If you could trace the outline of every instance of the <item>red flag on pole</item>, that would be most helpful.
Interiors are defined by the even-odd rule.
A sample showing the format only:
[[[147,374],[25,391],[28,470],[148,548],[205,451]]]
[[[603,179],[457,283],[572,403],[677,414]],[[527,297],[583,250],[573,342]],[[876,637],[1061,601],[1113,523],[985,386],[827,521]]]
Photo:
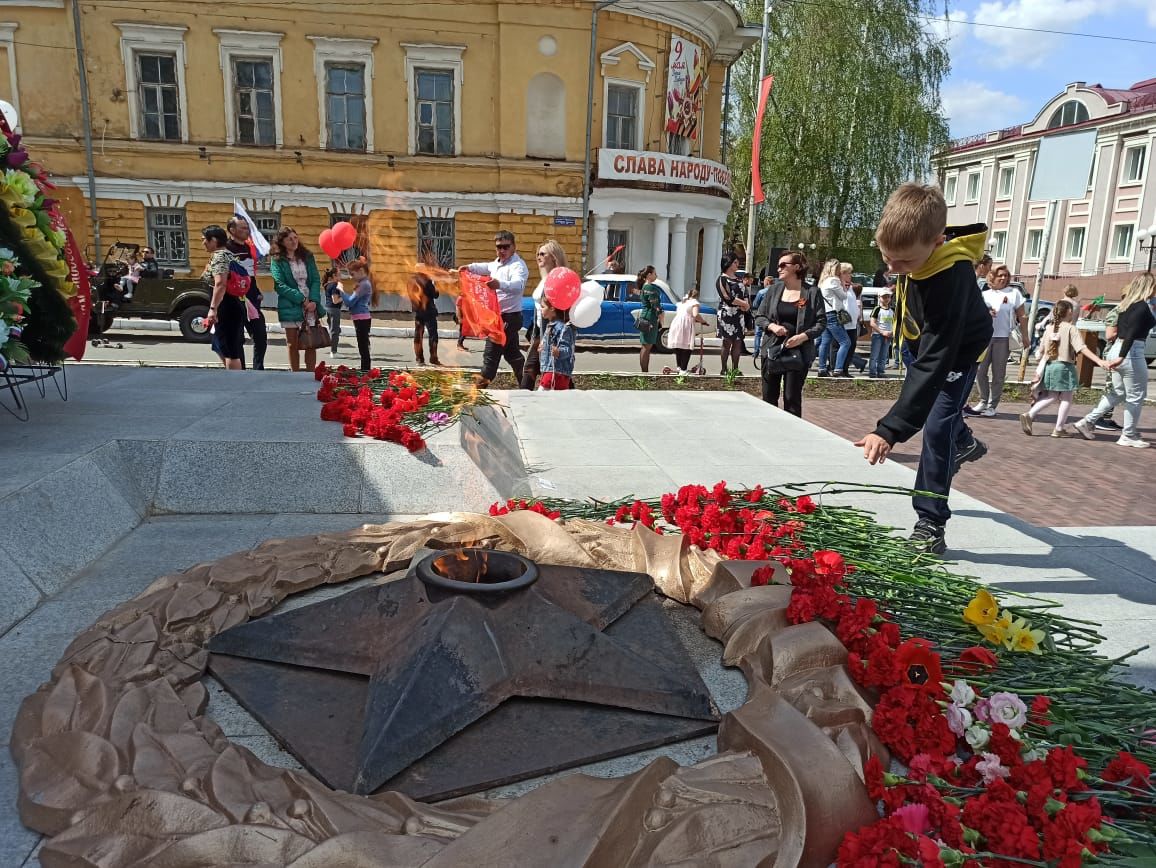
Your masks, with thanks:
[[[760,84],[759,97],[755,121],[752,144],[752,173],[753,203],[762,204],[765,200],[761,182],[760,160],[761,154],[761,136],[766,105],[774,80],[774,76],[766,76]]]
[[[70,230],[64,225],[67,241],[64,253],[70,272],[70,276],[76,287],[76,293],[67,301],[77,323],[77,329],[64,345],[65,352],[78,362],[83,359],[88,343],[88,331],[90,318],[92,314],[92,302],[87,263]]]
[[[470,337],[487,338],[500,345],[505,345],[505,335],[500,308],[495,291],[488,286],[489,277],[484,275],[476,275],[463,267],[460,271],[460,280],[459,315],[463,336]]]

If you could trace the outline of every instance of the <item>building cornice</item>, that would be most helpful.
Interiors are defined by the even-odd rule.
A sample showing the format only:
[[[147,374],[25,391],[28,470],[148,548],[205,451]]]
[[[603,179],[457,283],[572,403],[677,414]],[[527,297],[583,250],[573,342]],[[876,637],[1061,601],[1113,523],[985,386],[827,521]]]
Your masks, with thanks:
[[[712,61],[730,65],[759,38],[757,34],[752,35],[734,6],[724,0],[621,0],[605,11],[632,15],[668,24],[683,31],[694,39],[704,42],[711,53]]]
[[[992,157],[998,158],[1026,151],[1034,152],[1038,148],[1039,142],[1047,132],[1020,136],[989,143],[978,144],[963,150],[943,152],[938,158],[944,167],[950,169],[979,162]],[[1100,123],[1081,125],[1080,129],[1093,128],[1097,130],[1098,142],[1103,138],[1134,131],[1145,131],[1156,128],[1156,109],[1106,118]],[[1063,131],[1046,131],[1054,133]]]

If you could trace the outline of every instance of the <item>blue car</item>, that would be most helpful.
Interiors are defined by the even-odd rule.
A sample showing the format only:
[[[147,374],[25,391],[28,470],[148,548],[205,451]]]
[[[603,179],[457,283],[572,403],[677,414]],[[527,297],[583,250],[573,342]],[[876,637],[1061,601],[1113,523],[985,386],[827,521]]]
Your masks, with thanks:
[[[616,274],[594,274],[585,278],[601,284],[604,291],[601,316],[593,326],[579,330],[579,338],[583,340],[612,340],[637,339],[638,331],[635,325],[641,306],[641,297],[634,278],[626,275]],[[665,346],[665,334],[675,314],[677,300],[664,281],[655,281],[662,293],[663,323],[660,345]],[[534,300],[528,296],[523,299],[523,327],[528,330],[532,327],[534,316]],[[702,305],[699,312],[708,322],[709,331],[713,333],[716,309],[707,305]]]

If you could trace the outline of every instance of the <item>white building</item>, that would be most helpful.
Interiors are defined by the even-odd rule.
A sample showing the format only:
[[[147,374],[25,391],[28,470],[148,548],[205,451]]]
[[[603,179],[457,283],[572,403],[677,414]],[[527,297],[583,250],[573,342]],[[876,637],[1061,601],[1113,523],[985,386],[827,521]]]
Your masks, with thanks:
[[[1061,285],[1074,281],[1084,290],[1097,292],[1121,285],[1123,273],[1146,269],[1149,253],[1140,250],[1139,231],[1156,223],[1156,192],[1150,185],[1156,140],[1156,79],[1149,79],[1122,90],[1075,82],[1043,106],[1034,118],[1025,124],[956,141],[942,157],[940,178],[948,204],[950,226],[982,221],[990,226],[989,251],[996,262],[1006,264],[1016,276],[1032,278],[1040,271],[1047,202],[1029,201],[1029,187],[1041,137],[1058,130],[1095,129],[1097,133],[1094,161],[1084,198],[1060,202],[1048,259],[1041,265],[1048,278],[1047,295],[1055,295]]]

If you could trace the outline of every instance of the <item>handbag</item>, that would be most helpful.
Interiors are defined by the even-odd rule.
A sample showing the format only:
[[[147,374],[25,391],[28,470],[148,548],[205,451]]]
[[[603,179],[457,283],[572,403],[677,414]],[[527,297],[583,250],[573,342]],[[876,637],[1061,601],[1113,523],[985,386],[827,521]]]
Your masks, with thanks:
[[[310,350],[323,348],[331,345],[331,337],[327,328],[317,320],[311,324],[306,321],[298,330],[298,348],[304,350]]]
[[[845,310],[839,310],[837,313],[837,320],[840,325],[847,326],[852,322],[852,318],[849,312]]]
[[[801,347],[785,348],[786,339],[778,338],[764,346],[764,358],[761,365],[762,374],[774,374],[790,372],[804,371],[808,366]],[[796,335],[802,332],[804,304],[797,307]]]

